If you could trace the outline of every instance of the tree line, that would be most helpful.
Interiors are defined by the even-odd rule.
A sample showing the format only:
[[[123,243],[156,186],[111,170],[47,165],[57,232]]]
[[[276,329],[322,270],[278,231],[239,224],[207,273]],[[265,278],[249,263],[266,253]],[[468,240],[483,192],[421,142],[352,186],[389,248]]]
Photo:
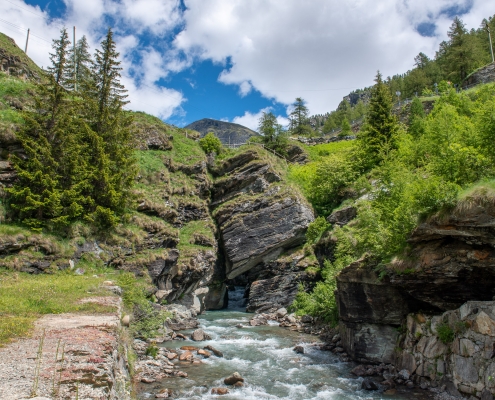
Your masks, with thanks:
[[[37,83],[33,106],[22,112],[24,123],[17,135],[25,154],[10,156],[19,177],[15,184],[7,190],[9,215],[12,220],[21,222],[35,229],[59,229],[79,219],[102,228],[115,225],[125,210],[136,171],[133,155],[131,126],[132,118],[123,108],[127,102],[126,90],[120,82],[120,64],[112,30],[108,30],[100,48],[91,57],[86,37],[81,38],[72,50],[66,29],[62,29],[59,39],[53,41],[50,57],[51,63],[41,80]]]

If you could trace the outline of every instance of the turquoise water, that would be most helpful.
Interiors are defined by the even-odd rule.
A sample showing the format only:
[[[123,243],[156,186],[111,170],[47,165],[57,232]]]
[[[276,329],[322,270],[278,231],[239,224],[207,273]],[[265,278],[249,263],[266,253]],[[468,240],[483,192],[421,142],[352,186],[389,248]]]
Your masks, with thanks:
[[[151,399],[162,388],[173,389],[175,399],[241,399],[246,400],[257,399],[375,399],[384,398],[389,399],[422,398],[426,392],[404,392],[391,396],[378,392],[368,392],[360,390],[361,379],[351,375],[350,371],[355,365],[351,363],[341,363],[333,353],[322,351],[310,344],[318,342],[318,337],[287,330],[274,324],[266,326],[237,328],[239,324],[247,325],[252,314],[230,309],[230,310],[208,312],[200,317],[201,328],[213,338],[205,342],[179,341],[165,342],[163,346],[169,348],[179,348],[186,345],[201,346],[211,345],[224,353],[224,358],[212,357],[202,360],[202,364],[181,363],[180,370],[188,373],[188,378],[168,378],[159,383],[140,387],[139,399]],[[245,378],[245,387],[237,389],[230,388],[230,394],[219,396],[210,394],[212,387],[225,387],[223,379],[237,371]],[[303,345],[305,354],[296,354],[293,350],[294,345]]]

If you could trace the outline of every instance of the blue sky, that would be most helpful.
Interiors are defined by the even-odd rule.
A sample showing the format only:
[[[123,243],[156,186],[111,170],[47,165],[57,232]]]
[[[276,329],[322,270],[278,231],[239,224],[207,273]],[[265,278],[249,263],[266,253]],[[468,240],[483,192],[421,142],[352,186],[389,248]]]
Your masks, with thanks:
[[[284,124],[292,101],[299,96],[306,100],[311,113],[317,114],[334,110],[344,95],[352,90],[371,85],[378,69],[386,76],[406,71],[412,67],[414,56],[421,51],[433,57],[455,14],[461,16],[468,28],[477,28],[482,19],[495,14],[495,2],[480,0],[350,0],[344,1],[330,0],[171,0],[0,0],[0,31],[12,37],[23,48],[26,30],[30,27],[32,35],[28,53],[39,65],[47,65],[50,39],[58,37],[60,26],[77,27],[77,36],[86,35],[93,49],[97,46],[109,25],[113,27],[124,70],[122,79],[129,91],[132,109],[146,111],[180,127],[202,118],[220,119],[240,123],[255,129],[259,117],[263,111],[273,111]]]

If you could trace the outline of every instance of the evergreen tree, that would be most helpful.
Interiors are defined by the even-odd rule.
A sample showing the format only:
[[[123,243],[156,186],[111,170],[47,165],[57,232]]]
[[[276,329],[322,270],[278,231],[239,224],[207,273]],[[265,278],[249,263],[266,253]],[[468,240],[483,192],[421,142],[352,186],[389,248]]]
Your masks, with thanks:
[[[306,135],[311,133],[311,129],[308,124],[308,120],[309,110],[305,105],[305,101],[301,98],[297,98],[293,104],[294,108],[289,117],[290,121],[290,129],[291,133],[298,135]]]
[[[277,118],[273,113],[269,113],[263,112],[262,116],[259,121],[258,131],[262,136],[262,141],[266,147],[275,151],[280,154],[285,156],[287,152],[288,139],[281,125],[277,122]]]
[[[72,48],[69,54],[69,65],[72,69],[72,78],[76,81],[71,84],[72,89],[77,85],[78,89],[84,88],[91,76],[92,57],[89,52],[89,46],[85,35],[76,43],[75,52]]]
[[[473,33],[469,34],[464,24],[460,18],[456,17],[448,31],[449,41],[440,43],[440,48],[437,54],[437,58],[446,73],[447,78],[456,83],[461,83],[472,70],[482,65],[484,59],[482,50],[477,36]]]
[[[409,121],[409,131],[413,136],[417,137],[423,134],[423,119],[425,115],[424,109],[422,103],[416,96],[411,103]]]
[[[353,133],[352,132],[351,126],[347,118],[344,118],[343,122],[342,120],[342,130],[339,135],[340,136],[349,136]]]
[[[372,90],[370,102],[365,126],[363,128],[358,137],[361,150],[364,152],[366,166],[370,167],[377,164],[382,161],[389,152],[396,147],[396,136],[398,129],[398,124],[395,117],[392,114],[392,99],[389,90],[382,79],[382,75],[378,72],[375,79],[376,83]]]
[[[95,132],[102,140],[104,144],[104,154],[96,160],[97,172],[94,176],[94,190],[93,197],[100,208],[98,212],[108,214],[111,219],[114,212],[120,213],[125,209],[129,196],[129,191],[134,179],[136,172],[132,146],[132,134],[131,129],[132,117],[125,113],[123,108],[128,102],[125,88],[120,82],[120,73],[121,69],[111,28],[109,29],[105,38],[101,43],[101,49],[96,50],[92,72],[92,88],[89,93],[94,112],[88,117],[92,119],[92,127]]]
[[[78,125],[74,117],[77,113],[64,86],[69,80],[67,70],[67,58],[69,42],[66,30],[63,29],[59,40],[54,40],[52,45],[55,52],[50,55],[52,63],[43,81],[37,85],[33,108],[22,112],[25,123],[17,136],[26,154],[27,158],[11,157],[18,174],[18,182],[9,190],[11,207],[15,217],[34,228],[40,228],[43,224],[56,225],[65,224],[72,218],[78,217],[82,212],[84,201],[81,202],[80,183],[85,180],[84,169],[80,167],[83,153],[79,144],[85,142],[77,140],[78,130],[73,128]]]

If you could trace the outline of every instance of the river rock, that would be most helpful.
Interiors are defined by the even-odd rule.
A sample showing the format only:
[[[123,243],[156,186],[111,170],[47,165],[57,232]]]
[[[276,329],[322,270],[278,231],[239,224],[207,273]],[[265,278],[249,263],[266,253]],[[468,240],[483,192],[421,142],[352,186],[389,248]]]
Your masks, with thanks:
[[[363,389],[369,391],[374,391],[379,389],[377,384],[372,380],[368,378],[365,378],[361,384],[361,389]]]
[[[192,334],[191,339],[195,341],[199,341],[210,340],[211,338],[210,336],[205,333],[202,329],[196,329]]]
[[[155,398],[171,398],[173,393],[172,390],[168,389],[163,389],[155,395]]]
[[[199,349],[198,351],[197,349],[197,354],[200,355],[201,355],[206,358],[209,358],[211,355],[211,353],[205,350],[201,349]]]
[[[281,318],[285,317],[286,314],[287,316],[287,309],[285,308],[281,308],[276,311],[277,318]]]
[[[212,388],[211,390],[211,394],[218,395],[225,395],[229,393],[229,390],[226,388]]]
[[[409,380],[411,374],[410,373],[407,369],[403,369],[398,373],[398,377],[404,380],[405,381]]]
[[[304,354],[305,350],[304,352],[304,347],[299,345],[297,346],[295,346],[293,350],[297,353],[302,354]]]
[[[183,346],[179,349],[186,351],[196,351],[200,348],[193,346]]]
[[[232,375],[224,379],[224,383],[227,385],[233,385],[237,382],[244,382],[244,380],[238,372],[234,372]]]
[[[186,351],[179,356],[179,361],[192,361],[192,360],[194,357],[193,353],[189,351]]]
[[[232,385],[236,388],[244,387],[244,383],[240,381],[239,381],[233,384],[235,385]]]
[[[351,372],[353,374],[357,376],[365,376],[367,371],[365,367],[362,365],[358,365],[358,366],[352,369]]]
[[[204,349],[209,350],[216,356],[219,357],[223,357],[223,353],[212,346],[210,345],[206,346],[205,345]]]

